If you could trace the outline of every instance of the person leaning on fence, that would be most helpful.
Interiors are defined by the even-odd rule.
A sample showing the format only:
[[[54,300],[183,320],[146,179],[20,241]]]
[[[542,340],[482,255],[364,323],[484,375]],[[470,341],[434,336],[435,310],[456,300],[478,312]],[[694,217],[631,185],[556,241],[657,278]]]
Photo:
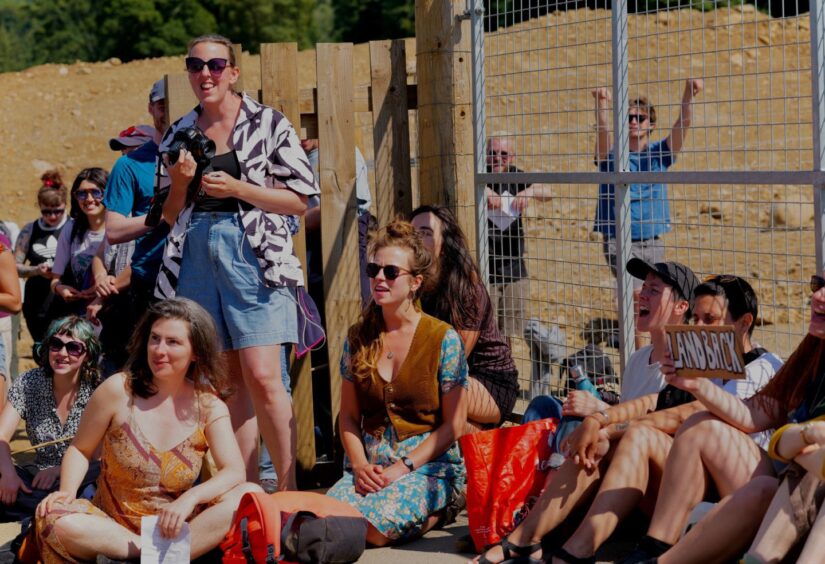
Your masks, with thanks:
[[[658,487],[673,441],[673,436],[687,417],[705,408],[699,401],[692,401],[670,409],[658,410],[633,421],[621,438],[596,496],[583,520],[574,533],[558,550],[557,555],[566,562],[594,561],[593,555],[614,531],[617,525],[637,507],[650,514],[655,504]],[[749,283],[739,277],[723,275],[714,277],[699,285],[694,292],[693,321],[697,326],[732,325],[743,352],[745,364],[745,378],[740,380],[717,381],[727,391],[743,400],[752,396],[768,383],[782,363],[779,358],[751,342],[751,336],[758,313],[757,297]],[[599,439],[599,430],[618,420],[608,409],[608,418],[601,422],[598,417],[589,417],[583,425],[590,426],[590,441],[595,449]],[[760,433],[753,436],[754,442],[766,448],[770,436]],[[660,404],[666,394],[680,392],[677,388],[667,387],[657,396]],[[662,368],[665,373],[672,372],[672,362],[665,361]],[[578,448],[580,452],[588,446],[582,443]],[[693,484],[687,483],[683,488],[691,488]]]
[[[68,313],[84,314],[87,303],[95,297],[91,272],[91,263],[105,237],[105,207],[102,202],[108,175],[108,171],[95,167],[81,170],[72,185],[70,193],[71,203],[71,219],[61,232],[52,270],[53,278],[51,285],[53,292],[64,302],[62,309]]]
[[[656,126],[656,112],[652,103],[644,96],[630,101],[628,114],[629,152],[628,171],[633,172],[665,172],[675,161],[682,148],[693,118],[693,100],[704,88],[703,79],[687,79],[678,116],[669,135],[663,140],[652,142],[650,137]],[[666,185],[662,183],[630,184],[631,246],[629,256],[641,258],[652,263],[664,261],[664,245],[660,237],[671,230],[670,207]],[[601,172],[615,172],[615,154],[609,114],[612,98],[610,88],[596,88],[592,92],[596,102],[596,123],[595,163]],[[615,188],[614,184],[601,184],[593,230],[602,234],[604,256],[614,275],[617,275]],[[634,296],[637,300],[641,284],[634,282]]]
[[[59,490],[46,497],[37,508],[36,522],[41,558],[45,564],[94,560],[99,555],[114,559],[141,558],[141,517],[157,514],[160,533],[167,538],[177,537],[186,521],[191,525],[191,557],[196,558],[214,549],[227,533],[243,492],[261,491],[257,485],[244,483],[244,464],[232,430],[227,407],[222,400],[230,390],[214,324],[208,313],[192,300],[172,299],[153,304],[140,322],[131,341],[126,371],[109,378],[96,389],[81,419],[77,434],[62,459]],[[94,453],[101,447],[101,471],[94,500],[75,499],[75,493]],[[209,450],[218,471],[198,484],[204,456]]]
[[[460,436],[466,423],[467,366],[461,338],[450,326],[421,311],[417,299],[431,262],[431,257],[420,237],[409,222],[394,221],[376,233],[369,246],[367,272],[371,279],[372,300],[363,310],[358,322],[349,329],[340,366],[342,378],[340,425],[341,438],[346,454],[344,476],[328,491],[328,495],[354,506],[370,522],[366,541],[377,546],[416,538],[438,524],[439,519],[448,519],[446,508],[459,494],[465,483],[465,470],[456,439]]]
[[[54,170],[44,173],[41,177],[41,186],[37,194],[37,203],[40,210],[40,218],[25,225],[18,236],[15,247],[18,275],[25,280],[23,314],[29,332],[34,342],[40,342],[51,321],[56,317],[53,313],[55,295],[51,292],[52,266],[58,246],[59,234],[67,222],[66,206],[68,190],[64,184],[58,171]]]
[[[283,114],[233,90],[240,75],[231,41],[222,36],[208,35],[191,40],[185,62],[191,86],[200,104],[170,127],[161,142],[157,189],[171,188],[163,206],[163,217],[172,225],[157,283],[156,296],[163,298],[177,294],[197,300],[214,317],[238,392],[230,402],[230,411],[250,481],[258,478],[256,422],[275,463],[280,489],[295,489],[295,422],[289,397],[281,380],[281,344],[298,342],[297,309],[293,288],[305,284],[300,262],[294,253],[289,217],[306,212],[307,198],[319,193],[310,167],[295,130]],[[207,137],[188,144],[192,150],[214,141],[216,154],[210,161],[212,172],[200,174],[192,151],[182,148],[176,161],[168,151],[184,132],[194,133],[193,127]]]
[[[81,417],[93,392],[100,381],[99,357],[101,348],[90,323],[74,315],[53,321],[36,350],[39,367],[21,374],[13,383],[8,394],[9,400],[0,413],[0,522],[27,521],[33,517],[38,503],[59,487],[60,464],[72,438],[76,434]],[[10,443],[22,418],[25,423],[27,438],[36,449],[34,463],[21,466],[14,463]],[[93,485],[99,472],[99,464],[94,462],[82,478],[77,489],[77,496],[90,498],[94,491]]]
[[[796,497],[810,495],[810,491],[796,490],[803,475],[793,464],[785,470],[776,467],[765,452],[748,435],[773,429],[785,423],[806,423],[825,413],[825,280],[815,275],[812,280],[811,316],[808,334],[770,382],[755,395],[743,401],[703,378],[691,379],[668,375],[668,382],[693,394],[708,409],[690,417],[681,427],[672,447],[661,483],[659,496],[647,535],[625,562],[643,562],[657,557],[660,563],[710,561],[724,561],[741,555],[753,538],[777,488],[777,475],[786,477]],[[723,499],[680,540],[692,509],[706,496],[715,494]],[[794,458],[794,444],[785,443],[776,451],[778,438],[771,441],[771,451],[783,458]],[[801,526],[808,517],[803,510],[792,517]],[[789,439],[800,439],[800,426],[793,426],[796,432],[787,434]]]
[[[513,411],[518,391],[518,373],[508,344],[499,330],[489,296],[467,244],[465,236],[452,212],[444,206],[421,206],[412,212],[411,220],[434,259],[425,279],[421,294],[421,304],[424,312],[452,325],[462,338],[469,371],[469,386],[467,396],[467,432],[501,425]]]
[[[636,351],[629,358],[622,378],[622,397],[624,402],[610,408],[590,413],[585,421],[592,418],[602,422],[621,414],[616,420],[624,421],[652,410],[656,407],[668,408],[674,405],[657,405],[658,394],[665,385],[661,363],[667,356],[666,326],[685,322],[690,319],[693,303],[693,291],[699,283],[691,269],[677,262],[650,264],[638,259],[631,259],[626,267],[631,274],[644,280],[639,300],[639,315],[637,331],[650,333],[651,344]],[[599,431],[600,440],[595,453],[577,453],[563,462],[523,522],[499,545],[493,547],[475,561],[484,564],[503,561],[514,556],[535,556],[541,552],[540,539],[562,524],[574,510],[587,501],[610,463],[623,430],[613,427]],[[569,437],[575,445],[582,426]]]
[[[508,182],[487,185],[485,191],[488,213],[503,209],[516,216],[506,228],[500,230],[493,221],[488,219],[490,296],[493,302],[493,309],[497,316],[499,328],[505,337],[509,339],[514,336],[524,338],[525,323],[527,312],[524,304],[530,297],[529,279],[524,254],[526,247],[522,216],[532,200],[547,201],[553,196],[549,186],[524,183]],[[486,153],[487,169],[488,173],[518,173],[523,171],[516,166],[515,140],[510,136],[502,134],[488,138]]]

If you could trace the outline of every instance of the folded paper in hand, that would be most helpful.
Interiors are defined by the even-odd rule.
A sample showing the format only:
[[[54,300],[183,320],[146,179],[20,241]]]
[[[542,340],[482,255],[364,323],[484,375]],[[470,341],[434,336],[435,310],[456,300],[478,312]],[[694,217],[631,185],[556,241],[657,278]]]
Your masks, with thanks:
[[[158,526],[159,516],[144,516],[141,520],[141,564],[170,564],[190,561],[191,537],[189,523],[184,523],[181,531],[177,537],[171,539],[163,537]]]
[[[517,219],[520,214],[513,206],[516,198],[509,192],[503,192],[500,196],[501,205],[500,209],[488,209],[488,218],[499,230],[504,231]]]

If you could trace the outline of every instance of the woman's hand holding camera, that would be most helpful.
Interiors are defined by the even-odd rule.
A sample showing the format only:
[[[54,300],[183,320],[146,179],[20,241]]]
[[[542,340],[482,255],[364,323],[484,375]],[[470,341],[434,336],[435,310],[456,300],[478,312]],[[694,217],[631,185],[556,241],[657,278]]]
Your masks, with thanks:
[[[168,154],[163,155],[164,164],[172,184],[172,189],[179,188],[186,189],[196,174],[197,170],[197,164],[190,152],[182,148],[178,158],[174,163],[170,163]]]

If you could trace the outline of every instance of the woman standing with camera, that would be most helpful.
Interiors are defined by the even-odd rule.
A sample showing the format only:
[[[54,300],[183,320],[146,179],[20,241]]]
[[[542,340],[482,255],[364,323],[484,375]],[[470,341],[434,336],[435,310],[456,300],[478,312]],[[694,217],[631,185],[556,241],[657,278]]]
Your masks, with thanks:
[[[171,228],[155,293],[160,299],[178,295],[190,298],[202,305],[214,318],[229,362],[238,390],[229,403],[233,426],[246,463],[248,480],[256,481],[258,428],[275,460],[280,489],[295,489],[295,426],[291,404],[280,377],[280,346],[297,341],[297,311],[291,288],[304,285],[300,262],[294,254],[288,216],[304,214],[308,197],[319,193],[313,174],[294,129],[284,115],[233,90],[240,74],[231,42],[220,35],[206,35],[190,41],[186,66],[199,106],[170,126],[161,143],[157,190],[170,189],[163,207],[163,216]],[[209,173],[192,156],[208,152],[205,139],[198,139],[196,130],[174,160],[167,153],[177,133],[197,128],[216,145]]]

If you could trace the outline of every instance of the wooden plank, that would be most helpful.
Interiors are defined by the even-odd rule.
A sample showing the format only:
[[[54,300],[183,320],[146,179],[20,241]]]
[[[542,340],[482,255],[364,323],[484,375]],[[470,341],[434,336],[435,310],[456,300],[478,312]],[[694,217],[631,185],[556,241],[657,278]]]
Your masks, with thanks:
[[[419,181],[421,204],[442,203],[454,209],[472,247],[476,248],[476,226],[472,210],[474,206],[474,179],[471,94],[471,53],[469,21],[456,18],[464,9],[463,3],[446,0],[417,0],[416,5],[416,70],[417,78]]]
[[[408,107],[407,98],[405,44],[403,40],[370,42],[371,88],[375,174],[375,192],[379,225],[385,225],[398,214],[408,217],[412,209]]]
[[[243,86],[244,82],[243,69],[244,60],[243,53],[242,44],[237,43],[233,43],[233,50],[235,54],[237,68],[242,71],[241,72],[237,81],[234,88],[236,92],[243,92]]]
[[[357,230],[357,206],[355,188],[354,120],[352,44],[318,44],[316,48],[318,87],[318,122],[321,189],[322,245],[326,315],[327,342],[331,367],[336,366],[342,354],[344,338],[350,325],[356,321],[360,309],[359,268]],[[340,410],[340,375],[332,367],[330,373],[332,418],[334,422]]]
[[[188,73],[185,72],[181,73],[166,74],[166,85],[167,117],[169,124],[173,123],[181,117],[191,111],[194,107],[198,105],[198,101],[191,87],[189,80]]]
[[[297,43],[261,44],[261,99],[264,104],[272,107],[283,113],[292,124],[300,124],[297,55]],[[293,403],[297,432],[297,441],[296,454],[299,467],[303,470],[310,470],[316,463],[315,436],[315,425],[313,403],[312,368],[309,354],[298,360],[293,354],[292,363],[290,372],[293,386]],[[302,219],[302,228],[292,237],[296,254],[300,260],[307,281],[306,241],[304,225]]]

